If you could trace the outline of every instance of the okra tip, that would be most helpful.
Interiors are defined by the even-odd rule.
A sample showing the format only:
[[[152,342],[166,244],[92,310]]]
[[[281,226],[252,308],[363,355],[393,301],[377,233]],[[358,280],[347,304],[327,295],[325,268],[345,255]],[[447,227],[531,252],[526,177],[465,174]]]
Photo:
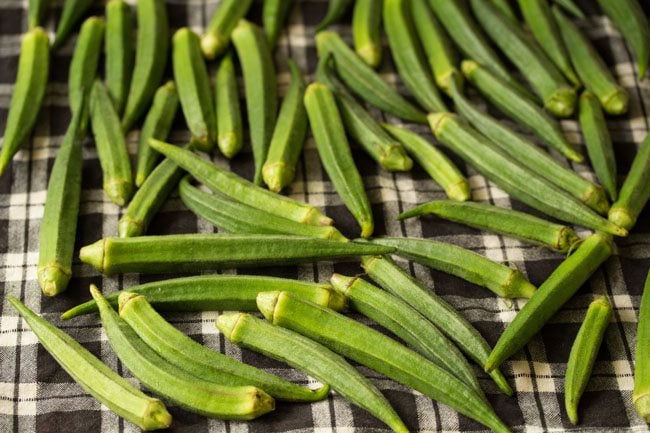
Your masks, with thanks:
[[[270,292],[262,292],[257,295],[256,300],[256,304],[259,310],[263,315],[266,319],[272,323],[274,322],[275,308],[278,302],[279,298],[283,292],[277,291],[272,291]]]
[[[499,369],[495,369],[488,373],[493,380],[501,392],[510,397],[514,395],[514,392],[512,388],[503,374]]]
[[[104,269],[105,239],[101,239],[94,243],[81,248],[79,255],[80,260],[84,263],[88,264],[92,266],[101,273]]]
[[[650,393],[646,393],[639,396],[634,396],[634,403],[638,414],[644,419],[646,423],[650,423]]]
[[[205,57],[210,60],[214,60],[220,52],[224,50],[228,43],[228,40],[224,38],[220,35],[214,32],[208,32],[201,37],[201,49],[204,56]]]
[[[563,118],[570,117],[575,111],[577,100],[577,95],[576,90],[572,87],[566,86],[562,86],[555,91],[545,102],[545,108],[555,116]]]
[[[290,184],[293,179],[295,174],[295,170],[284,162],[278,161],[279,162],[268,163],[263,166],[262,173],[263,179],[265,183],[271,191],[278,193],[286,186]]]
[[[604,97],[601,103],[603,108],[608,114],[613,115],[622,115],[628,111],[629,101],[629,95],[627,91],[620,87],[610,95]]]
[[[71,273],[69,269],[65,269],[59,264],[55,262],[46,264],[45,266],[39,266],[37,271],[38,281],[44,295],[51,297],[57,295],[65,290],[71,277]]]
[[[129,201],[132,195],[133,191],[133,185],[130,180],[118,179],[106,179],[104,183],[104,190],[106,194],[111,200],[113,202],[119,206],[125,206]]]
[[[462,74],[466,77],[470,77],[473,72],[479,67],[478,63],[472,60],[465,60],[461,62],[461,70]]]
[[[240,340],[237,337],[237,331],[239,326],[248,314],[244,313],[227,313],[219,316],[218,317],[215,323],[215,325],[224,336],[230,341],[236,343]]]
[[[446,189],[446,193],[448,197],[452,200],[460,202],[471,200],[471,187],[469,183],[466,179],[462,179],[462,180],[453,184],[449,185]]]
[[[368,43],[356,49],[357,55],[367,64],[371,67],[375,68],[381,63],[382,55],[382,47],[376,44],[372,43]]]
[[[169,428],[172,423],[172,415],[167,410],[163,402],[157,399],[151,399],[148,404],[144,412],[140,427],[145,431],[149,431]]]
[[[371,220],[365,220],[360,222],[361,231],[360,235],[362,238],[367,239],[371,237],[374,231],[374,222]]]
[[[219,134],[218,139],[218,145],[219,149],[224,156],[229,159],[233,158],[242,148],[242,144],[241,140],[239,136],[240,135],[232,131]]]
[[[135,237],[140,236],[143,232],[143,226],[142,221],[135,220],[125,215],[120,220],[118,223],[118,234],[120,238]]]

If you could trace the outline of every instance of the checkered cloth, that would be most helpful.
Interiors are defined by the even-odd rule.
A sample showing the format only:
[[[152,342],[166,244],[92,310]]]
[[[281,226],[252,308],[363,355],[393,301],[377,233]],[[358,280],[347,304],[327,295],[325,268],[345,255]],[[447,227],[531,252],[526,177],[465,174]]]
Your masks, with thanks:
[[[650,213],[645,212],[629,238],[617,240],[618,251],[530,343],[502,367],[517,393],[512,399],[499,394],[492,382],[477,369],[481,383],[497,413],[516,431],[649,432],[648,426],[636,415],[632,402],[635,331],[644,278],[650,266]],[[67,93],[67,72],[74,44],[73,38],[53,57],[50,84],[32,141],[15,157],[12,167],[0,180],[0,299],[14,295],[83,344],[116,371],[138,384],[116,359],[94,314],[61,323],[59,313],[89,298],[88,287],[92,282],[109,292],[166,277],[129,275],[107,278],[77,260],[73,267],[74,277],[67,292],[53,299],[42,297],[36,278],[38,236],[49,172],[69,119]],[[135,432],[137,428],[114,415],[75,384],[42,347],[13,308],[3,301],[0,305],[0,432]],[[430,217],[397,222],[397,214],[418,204],[445,197],[443,190],[418,167],[405,174],[385,172],[353,144],[353,150],[377,219],[377,235],[422,237],[451,242],[518,268],[538,286],[564,258],[547,250]],[[310,404],[278,403],[276,411],[250,423],[214,421],[171,406],[174,419],[173,432],[387,432],[387,427],[364,411],[333,394],[326,401]],[[615,143],[620,173],[627,173],[638,143],[646,136],[650,114],[650,80],[636,81],[631,53],[611,23],[599,14],[590,0],[580,2],[590,16],[583,26],[632,98],[628,116],[607,120]],[[597,295],[607,295],[616,309],[580,406],[581,426],[571,427],[563,408],[563,380],[569,351],[590,301]],[[523,304],[499,299],[486,290],[450,276],[402,261],[409,271],[468,318],[492,345]],[[449,409],[366,368],[359,368],[383,391],[412,431],[486,431],[483,427]],[[84,146],[83,188],[76,248],[115,234],[122,210],[110,202],[102,192],[101,171],[94,144],[89,139]],[[312,29],[325,13],[326,0],[296,0],[276,54],[280,95],[285,92],[289,79],[285,58],[294,58],[303,70],[312,74],[317,60]],[[355,236],[358,229],[322,169],[313,140],[309,139],[288,196],[322,207],[347,236]],[[312,378],[283,364],[232,345],[219,334],[214,325],[218,312],[165,315],[174,325],[198,341],[224,353],[304,385],[318,386]],[[1,0],[0,5],[0,131],[4,130],[19,54],[21,34],[27,26],[26,0]],[[176,193],[172,195],[151,225],[149,234],[211,233],[217,230],[185,209]],[[219,0],[166,0],[172,27],[188,26],[201,33],[218,4]],[[326,282],[333,271],[349,275],[361,272],[358,263],[324,263],[295,267],[252,269],[244,272]],[[512,199],[461,161],[455,160],[469,177],[474,200],[533,212]],[[247,148],[231,162],[217,156],[216,162],[250,179],[252,172],[252,154]],[[169,141],[183,143],[190,137],[179,115]],[[581,146],[578,124],[572,120],[561,122],[570,140]],[[404,92],[388,56],[380,72]],[[46,29],[52,32],[63,1],[57,0]],[[350,41],[349,17],[335,29]],[[589,166],[571,164],[580,173],[594,180]],[[259,22],[262,5],[257,1],[249,17]],[[131,155],[135,155],[137,132],[128,136]],[[426,127],[413,128],[433,140]],[[102,14],[99,4],[93,13]]]

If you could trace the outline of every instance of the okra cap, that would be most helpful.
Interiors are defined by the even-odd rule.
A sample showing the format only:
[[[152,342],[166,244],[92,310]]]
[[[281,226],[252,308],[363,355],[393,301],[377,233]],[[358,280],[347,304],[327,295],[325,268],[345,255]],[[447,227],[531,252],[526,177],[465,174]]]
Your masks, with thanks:
[[[43,266],[39,266],[37,271],[39,284],[45,296],[55,296],[64,291],[71,277],[71,269],[64,269],[58,262],[52,262]]]

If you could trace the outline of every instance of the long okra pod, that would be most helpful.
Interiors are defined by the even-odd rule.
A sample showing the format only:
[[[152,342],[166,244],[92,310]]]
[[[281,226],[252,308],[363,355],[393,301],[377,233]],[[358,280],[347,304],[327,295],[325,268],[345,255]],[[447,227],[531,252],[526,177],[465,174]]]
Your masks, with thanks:
[[[297,332],[320,343],[346,357],[362,364],[426,395],[493,429],[497,433],[510,432],[485,401],[470,388],[454,376],[392,339],[354,320],[333,311],[299,299],[286,292],[266,292],[258,295],[258,307],[264,316],[272,323]]]
[[[612,307],[606,297],[600,297],[591,303],[571,349],[566,369],[565,382],[565,407],[570,420],[574,425],[578,423],[578,409],[579,401],[587,384],[606,329],[612,315]]]
[[[91,284],[90,291],[98,306],[102,322],[110,344],[117,356],[124,365],[142,384],[153,392],[190,411],[206,416],[223,419],[244,420],[253,419],[273,410],[275,405],[274,399],[262,390],[252,386],[223,386],[208,382],[181,369],[160,356],[141,339],[135,332],[118,314],[106,300],[95,286]]]
[[[171,424],[172,418],[165,406],[160,400],[149,397],[115,372],[71,337],[29,309],[14,297],[6,298],[25,320],[45,349],[49,352],[64,370],[86,391],[116,414],[146,431],[168,428]]]
[[[57,25],[54,40],[52,47],[53,51],[59,48],[65,41],[74,28],[92,5],[94,0],[64,0],[60,19]]]
[[[359,57],[367,63],[370,67],[375,68],[381,63],[382,55],[381,27],[382,9],[383,0],[357,0],[354,5],[352,25],[353,36],[355,51]]]
[[[403,219],[423,215],[432,214],[444,219],[460,223],[478,229],[513,237],[532,244],[544,246],[559,252],[568,253],[581,240],[570,227],[553,223],[522,212],[498,207],[484,203],[470,202],[461,203],[448,200],[435,200],[420,205],[401,214],[398,219]]]
[[[259,187],[233,173],[220,168],[210,162],[203,159],[189,150],[155,140],[150,140],[150,145],[156,150],[175,162],[194,177],[214,191],[221,193],[233,199],[276,215],[302,223],[317,225],[331,225],[332,221],[313,206],[296,201]]]
[[[293,0],[266,0],[263,4],[262,18],[263,26],[265,32],[271,48],[275,47],[276,45],[293,2]]]
[[[242,313],[231,313],[219,316],[216,325],[226,338],[238,345],[255,351],[288,364],[293,367],[303,370],[319,380],[330,385],[333,390],[356,405],[366,410],[385,423],[397,433],[407,433],[408,430],[387,400],[375,386],[339,355],[322,345],[297,333],[268,323],[251,315]]]
[[[133,20],[130,6],[123,0],[110,0],[106,6],[105,68],[106,86],[113,101],[118,115],[122,115],[128,94],[134,62]]]
[[[553,0],[554,3],[562,7],[566,11],[572,15],[577,18],[584,19],[585,15],[578,5],[572,0]]]
[[[518,24],[518,20],[512,7],[509,0],[489,0],[494,6],[498,10],[510,21]]]
[[[49,0],[29,0],[28,7],[28,26],[29,30],[33,30],[37,27],[42,27],[44,24],[44,17],[47,10]]]
[[[129,292],[122,292],[119,296],[119,315],[151,349],[167,361],[179,368],[205,381],[226,386],[240,386],[251,385],[262,389],[274,398],[291,401],[320,401],[329,394],[329,386],[325,385],[318,390],[307,389],[248,365],[198,343],[178,330],[155,311],[144,296]]]
[[[0,177],[11,162],[14,156],[29,137],[35,125],[47,86],[49,67],[49,39],[43,28],[37,27],[24,35],[22,40],[16,81],[11,98],[0,154]]]
[[[68,81],[68,91],[70,108],[72,112],[79,110],[79,105],[82,99],[82,95],[87,95],[93,86],[94,82],[98,76],[98,65],[105,35],[105,22],[102,18],[96,17],[90,17],[82,24],[70,65]]]
[[[306,88],[304,102],[321,161],[338,194],[361,228],[361,237],[370,237],[374,230],[374,223],[371,205],[365,191],[363,181],[355,165],[340,115],[332,92],[325,84],[315,83]]]
[[[320,23],[316,26],[316,32],[319,32],[324,29],[328,27],[341,19],[351,4],[353,0],[329,0],[326,15]]]
[[[635,360],[634,381],[633,400],[638,414],[644,419],[646,423],[650,423],[650,360],[647,355],[650,351],[650,273],[644,287],[639,308],[639,314],[637,330]]]
[[[232,158],[242,149],[244,142],[244,137],[242,119],[239,97],[239,91],[232,53],[227,53],[221,60],[216,75],[215,96],[217,121],[218,135],[217,145],[222,154],[228,158]]]
[[[611,236],[600,233],[596,233],[587,238],[574,253],[562,262],[527,302],[504,331],[497,342],[485,366],[486,372],[499,367],[503,362],[526,345],[530,340],[559,309],[563,306],[613,252],[613,245]]]
[[[204,55],[207,59],[213,60],[226,49],[230,41],[231,35],[238,23],[246,14],[252,3],[252,0],[224,0],[218,4],[217,10],[215,12],[205,33],[201,39],[201,48]]]

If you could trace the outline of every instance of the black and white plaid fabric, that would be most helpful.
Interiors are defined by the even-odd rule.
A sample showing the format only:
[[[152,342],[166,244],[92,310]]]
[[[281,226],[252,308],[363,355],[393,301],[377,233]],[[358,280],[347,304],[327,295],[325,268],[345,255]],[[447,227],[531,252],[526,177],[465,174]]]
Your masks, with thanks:
[[[484,374],[477,371],[494,409],[514,431],[649,432],[649,427],[637,416],[632,403],[634,349],[638,311],[643,284],[650,265],[650,212],[644,212],[630,238],[617,240],[618,250],[528,346],[504,365],[504,373],[517,391],[514,398],[502,396]],[[0,180],[0,299],[14,295],[86,346],[117,372],[131,378],[113,354],[96,316],[85,316],[65,323],[58,319],[60,312],[89,298],[88,285],[93,282],[107,292],[166,277],[129,275],[106,278],[76,260],[69,290],[53,300],[42,296],[36,280],[39,229],[49,172],[68,122],[67,73],[74,44],[73,37],[52,59],[51,80],[33,139],[17,155],[10,170]],[[0,305],[0,433],[34,432],[41,433],[136,432],[137,428],[114,415],[77,386],[40,345],[13,308],[3,301]],[[397,214],[417,204],[445,197],[442,189],[419,168],[403,175],[385,172],[353,144],[353,152],[375,212],[378,235],[422,237],[451,242],[518,268],[538,286],[563,259],[561,255],[512,240],[431,218],[396,221]],[[174,432],[260,432],[388,432],[387,426],[334,394],[324,401],[312,404],[279,403],[275,412],[254,421],[245,423],[215,421],[172,407]],[[637,146],[648,132],[650,117],[650,79],[638,82],[630,52],[609,20],[600,15],[591,0],[580,1],[590,17],[581,24],[632,97],[629,115],[607,120],[615,143],[620,174],[628,171]],[[581,425],[572,427],[564,412],[563,378],[570,348],[590,300],[599,295],[607,295],[616,309],[580,407]],[[485,290],[444,274],[401,261],[417,278],[456,307],[493,344],[523,304],[501,300]],[[412,431],[447,432],[486,431],[483,427],[448,408],[360,366],[361,370],[385,393]],[[121,210],[103,195],[100,168],[93,142],[88,140],[84,148],[83,190],[76,248],[115,234]],[[284,59],[291,56],[306,73],[312,74],[317,60],[312,31],[326,11],[327,0],[296,0],[276,55],[280,95],[285,91],[290,76]],[[311,137],[300,160],[296,180],[287,193],[292,197],[322,207],[347,236],[355,236],[358,229],[322,169]],[[175,326],[205,345],[301,384],[317,387],[315,380],[280,363],[232,345],[220,335],[214,325],[217,311],[192,314],[170,314],[166,316]],[[21,35],[27,26],[27,0],[0,0],[0,131],[4,130],[17,67]],[[152,223],[149,234],[211,233],[217,230],[185,209],[174,193]],[[199,33],[204,29],[220,0],[166,0],[172,27],[188,26]],[[323,263],[290,268],[266,268],[241,271],[325,282],[334,271],[346,274],[360,274],[358,263]],[[470,179],[474,200],[529,211],[461,162],[456,160]],[[231,162],[217,156],[215,162],[249,178],[252,173],[252,155],[248,149]],[[181,143],[190,137],[179,115],[169,141]],[[571,142],[582,145],[576,121],[561,122]],[[404,91],[387,55],[380,72]],[[51,34],[63,0],[53,1],[47,28]],[[350,41],[349,17],[335,29]],[[593,174],[588,166],[572,164],[573,169],[593,180]],[[262,2],[256,1],[249,17],[259,22]],[[134,131],[128,138],[131,154],[135,155],[138,134]],[[413,127],[432,140],[426,127]],[[92,12],[101,15],[101,1]],[[643,0],[645,9],[650,10],[650,2]]]

